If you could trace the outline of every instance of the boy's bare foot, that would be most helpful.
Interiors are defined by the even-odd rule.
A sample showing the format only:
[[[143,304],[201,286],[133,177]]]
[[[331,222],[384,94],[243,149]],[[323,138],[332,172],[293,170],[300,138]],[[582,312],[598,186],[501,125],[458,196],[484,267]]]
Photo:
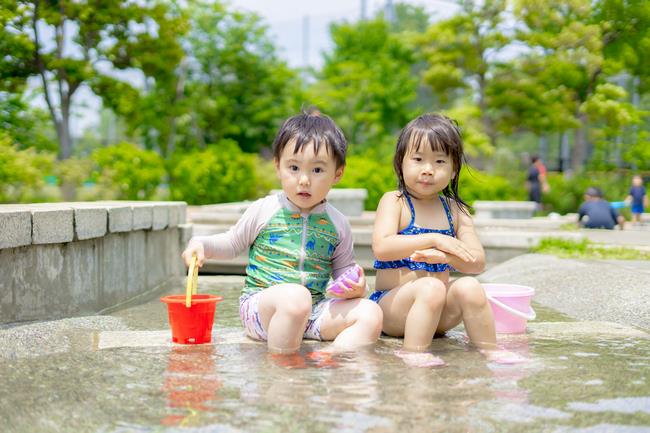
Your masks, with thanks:
[[[434,367],[442,367],[448,365],[442,359],[428,352],[415,352],[407,351],[402,349],[394,352],[396,356],[400,358],[408,365],[412,367],[419,367],[423,368]]]
[[[290,369],[299,369],[308,368],[304,358],[298,353],[284,354],[273,353],[269,353],[268,356],[269,359],[278,366]]]
[[[314,352],[307,353],[306,356],[307,359],[314,362],[314,366],[318,368],[338,368],[339,364],[334,358],[335,353],[330,352],[326,351],[312,351]]]

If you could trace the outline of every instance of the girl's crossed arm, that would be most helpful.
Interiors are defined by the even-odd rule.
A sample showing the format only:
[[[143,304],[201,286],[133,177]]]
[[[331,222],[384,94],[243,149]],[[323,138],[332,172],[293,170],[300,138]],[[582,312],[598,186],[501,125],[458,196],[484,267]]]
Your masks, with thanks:
[[[471,251],[471,247],[466,246],[461,240],[437,233],[426,233],[415,235],[399,235],[399,226],[402,209],[398,192],[387,192],[380,201],[376,213],[372,244],[374,256],[380,261],[399,260],[412,255],[415,251],[434,248],[457,257],[464,262],[474,263],[475,259]],[[483,251],[475,235],[481,253]],[[449,263],[455,267],[450,256]],[[471,230],[473,233],[473,224]]]

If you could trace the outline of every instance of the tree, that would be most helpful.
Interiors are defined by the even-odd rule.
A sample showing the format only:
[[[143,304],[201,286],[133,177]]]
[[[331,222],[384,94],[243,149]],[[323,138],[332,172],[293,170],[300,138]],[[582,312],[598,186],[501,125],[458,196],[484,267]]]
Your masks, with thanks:
[[[167,8],[160,2],[147,2],[87,0],[47,2],[22,0],[18,1],[2,0],[2,38],[10,48],[8,55],[4,57],[0,77],[13,85],[32,76],[38,77],[49,112],[55,127],[59,143],[59,160],[71,157],[73,144],[70,132],[70,116],[75,94],[81,86],[87,85],[100,96],[108,100],[122,90],[128,89],[134,97],[138,93],[128,84],[113,77],[112,73],[116,70],[138,69],[147,77],[164,75],[178,63],[181,52],[172,29],[180,29],[180,24],[166,14]],[[71,198],[72,192],[64,189],[65,198]]]
[[[506,4],[505,0],[488,0],[481,2],[470,0],[463,0],[459,2],[461,9],[459,13],[449,19],[434,23],[420,39],[419,50],[428,66],[423,75],[424,82],[428,84],[443,102],[451,100],[458,96],[459,91],[473,93],[481,112],[480,115],[484,131],[494,146],[496,135],[493,118],[490,112],[487,92],[491,72],[499,51],[510,41],[501,28],[503,23]]]
[[[404,126],[414,115],[413,104],[416,95],[417,81],[410,73],[415,60],[412,53],[398,35],[391,33],[388,24],[380,19],[375,20],[332,25],[330,30],[334,44],[333,52],[325,54],[324,66],[317,76],[318,80],[309,90],[311,101],[329,115],[333,116],[351,143],[356,143],[353,152],[360,152],[366,149],[375,147],[385,141],[386,137]]]
[[[232,11],[220,2],[192,0],[179,12],[188,19],[189,31],[179,36],[179,40],[184,49],[183,58],[176,70],[174,80],[159,80],[144,91],[144,96],[126,117],[133,131],[143,137],[147,147],[159,149],[163,156],[170,158],[176,150],[191,150],[233,139],[243,151],[254,152],[270,146],[279,125],[284,118],[296,112],[300,105],[299,97],[302,87],[297,75],[278,57],[267,28],[255,14]]]
[[[575,123],[575,135],[572,153],[572,167],[575,172],[583,168],[588,156],[588,126],[598,126],[598,122],[604,122],[607,128],[606,135],[611,138],[614,132],[635,121],[638,115],[632,107],[618,101],[625,92],[619,85],[606,81],[621,71],[624,64],[614,50],[615,41],[629,40],[630,32],[627,36],[611,31],[615,28],[621,29],[625,26],[595,19],[598,11],[589,0],[554,0],[543,3],[533,0],[519,0],[514,11],[524,25],[517,38],[532,49],[524,56],[521,79],[525,81],[536,81],[557,104],[558,111],[545,118],[561,129]],[[548,111],[554,105],[546,103],[539,106]],[[608,14],[600,10],[603,17]]]

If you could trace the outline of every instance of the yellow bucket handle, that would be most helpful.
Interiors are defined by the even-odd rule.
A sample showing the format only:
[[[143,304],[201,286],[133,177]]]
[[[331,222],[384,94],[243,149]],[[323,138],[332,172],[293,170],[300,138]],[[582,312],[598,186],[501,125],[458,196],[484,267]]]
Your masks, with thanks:
[[[191,307],[191,299],[193,294],[197,294],[198,288],[198,273],[197,256],[193,255],[190,262],[186,284],[186,300],[185,304],[187,308]]]

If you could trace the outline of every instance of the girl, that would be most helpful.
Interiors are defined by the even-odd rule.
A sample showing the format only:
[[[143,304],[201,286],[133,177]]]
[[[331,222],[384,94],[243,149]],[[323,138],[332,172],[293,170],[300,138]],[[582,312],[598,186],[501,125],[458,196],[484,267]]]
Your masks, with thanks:
[[[459,176],[464,158],[461,134],[455,121],[439,114],[424,114],[410,122],[402,131],[398,139],[394,160],[399,190],[385,193],[377,208],[372,244],[375,256],[376,288],[370,299],[378,303],[384,313],[383,332],[391,336],[404,337],[403,349],[395,353],[408,364],[418,366],[433,366],[446,365],[441,359],[425,351],[429,346],[435,333],[443,333],[463,322],[470,339],[490,360],[504,362],[517,362],[517,356],[497,349],[494,323],[490,306],[480,282],[474,277],[463,277],[449,283],[449,269],[472,274],[481,273],[485,266],[485,254],[475,230],[467,205],[460,197],[458,192]]]

